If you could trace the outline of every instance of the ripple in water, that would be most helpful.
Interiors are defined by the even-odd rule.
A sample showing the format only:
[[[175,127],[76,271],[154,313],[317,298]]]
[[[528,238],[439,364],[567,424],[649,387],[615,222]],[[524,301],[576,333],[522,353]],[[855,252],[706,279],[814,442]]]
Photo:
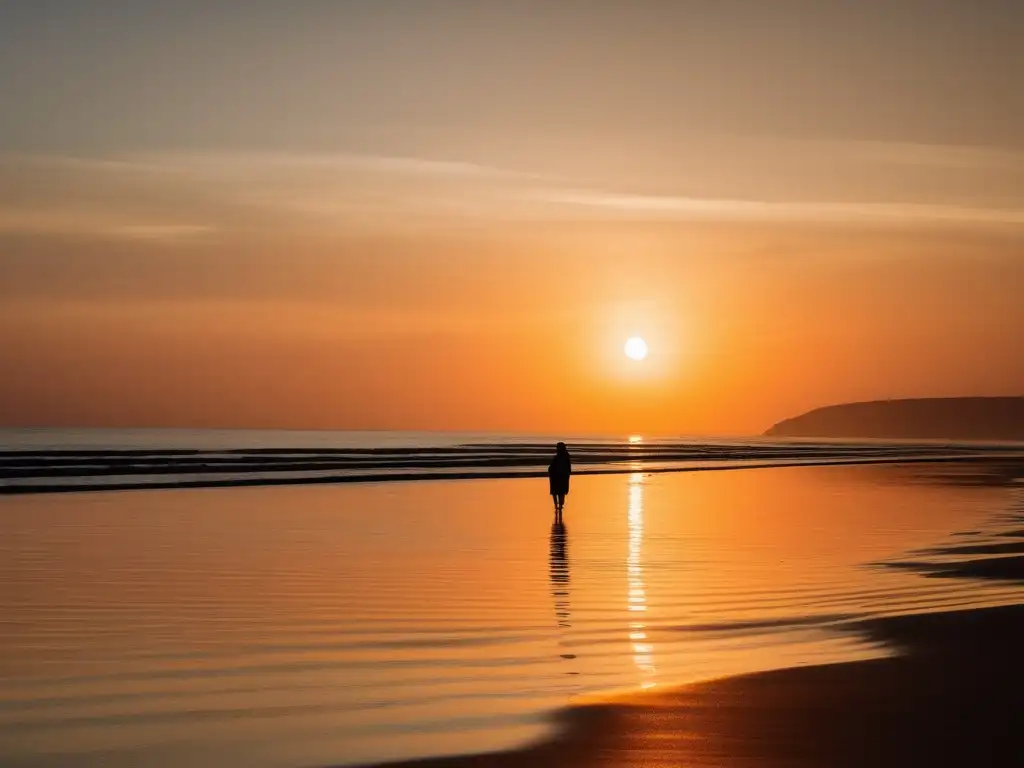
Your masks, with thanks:
[[[575,479],[562,524],[552,524],[546,481],[520,480],[24,496],[0,499],[0,763],[7,765],[331,765],[509,746],[545,734],[552,713],[582,697],[775,667],[862,657],[876,652],[843,627],[870,615],[1018,601],[1019,587],[959,579],[926,578],[915,568],[878,567],[939,546],[992,548],[1020,527],[1020,487],[908,482],[894,470],[817,468],[669,475],[644,473]]]

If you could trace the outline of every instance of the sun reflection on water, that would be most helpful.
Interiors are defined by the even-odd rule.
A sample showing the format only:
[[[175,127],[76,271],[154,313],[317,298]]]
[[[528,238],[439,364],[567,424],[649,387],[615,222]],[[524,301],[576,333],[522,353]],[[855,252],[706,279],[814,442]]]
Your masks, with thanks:
[[[644,530],[644,517],[643,496],[644,476],[640,473],[633,473],[629,479],[628,520],[627,593],[627,609],[636,616],[629,623],[629,637],[632,648],[633,661],[641,674],[640,688],[651,688],[655,683],[653,678],[656,673],[653,657],[653,645],[648,641],[647,624],[642,618],[648,607],[642,567],[642,553]]]

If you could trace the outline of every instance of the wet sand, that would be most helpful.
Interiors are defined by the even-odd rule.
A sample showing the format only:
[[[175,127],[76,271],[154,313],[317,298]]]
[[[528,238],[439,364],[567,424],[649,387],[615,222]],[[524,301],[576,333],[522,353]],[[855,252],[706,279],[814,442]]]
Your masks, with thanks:
[[[621,766],[652,768],[656,766],[754,766],[764,768],[837,766],[842,768],[930,766],[1018,765],[1022,754],[1020,719],[1024,704],[1024,605],[1009,607],[908,616],[862,623],[855,627],[870,639],[900,650],[899,655],[876,660],[788,669],[714,681],[607,703],[579,706],[563,714],[561,735],[549,742],[509,753],[423,760],[392,764],[420,768]]]

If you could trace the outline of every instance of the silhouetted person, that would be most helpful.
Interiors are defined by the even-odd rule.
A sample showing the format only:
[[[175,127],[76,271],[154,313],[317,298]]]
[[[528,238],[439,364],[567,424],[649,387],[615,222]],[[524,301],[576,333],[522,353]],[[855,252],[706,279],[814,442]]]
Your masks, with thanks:
[[[555,506],[556,520],[560,520],[564,504],[565,497],[569,492],[569,481],[571,473],[571,458],[564,442],[559,442],[556,447],[556,454],[549,466],[548,471],[550,493]]]

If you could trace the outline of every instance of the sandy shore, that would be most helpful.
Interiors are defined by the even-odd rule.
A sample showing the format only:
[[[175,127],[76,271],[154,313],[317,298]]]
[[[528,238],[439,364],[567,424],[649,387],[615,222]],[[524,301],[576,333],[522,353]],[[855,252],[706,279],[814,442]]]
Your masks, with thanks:
[[[547,743],[509,753],[411,761],[394,765],[425,768],[620,766],[652,768],[656,766],[756,766],[765,768],[840,766],[844,768],[935,766],[1018,765],[1022,757],[1021,726],[1024,702],[1024,605],[1011,607],[910,616],[867,622],[856,627],[870,638],[901,650],[900,656],[870,661],[788,669],[715,681],[609,703],[577,707],[564,713],[562,736]]]

